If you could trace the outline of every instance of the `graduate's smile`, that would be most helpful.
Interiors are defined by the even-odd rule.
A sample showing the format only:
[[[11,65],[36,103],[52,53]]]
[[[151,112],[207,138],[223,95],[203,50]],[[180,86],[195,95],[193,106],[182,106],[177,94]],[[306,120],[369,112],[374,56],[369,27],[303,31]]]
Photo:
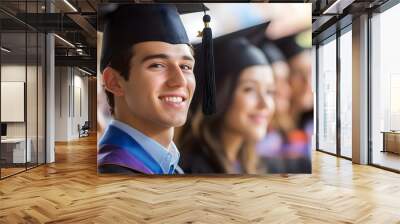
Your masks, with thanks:
[[[186,104],[187,96],[184,94],[174,94],[170,93],[172,94],[165,94],[158,97],[164,105],[168,106],[169,107],[180,109],[181,108],[185,108]]]
[[[248,116],[251,122],[256,125],[265,125],[267,124],[267,120],[268,118],[267,114],[263,113],[254,113],[256,114],[251,114]]]

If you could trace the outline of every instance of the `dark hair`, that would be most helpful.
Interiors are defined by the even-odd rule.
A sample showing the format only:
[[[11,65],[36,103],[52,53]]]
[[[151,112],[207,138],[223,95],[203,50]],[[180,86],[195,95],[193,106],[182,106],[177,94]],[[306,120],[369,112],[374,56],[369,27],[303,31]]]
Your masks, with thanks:
[[[133,51],[132,47],[128,49],[123,51],[116,55],[112,56],[110,60],[109,67],[110,67],[118,71],[122,77],[126,80],[129,80],[130,62],[133,56]],[[114,97],[113,93],[110,92],[106,90],[105,91],[107,97],[107,101],[110,107],[110,110],[111,114],[114,114],[114,110],[115,104]]]
[[[258,49],[250,44],[246,39],[240,38],[226,41],[222,40],[214,45],[214,60],[219,63],[215,63],[215,82],[217,91],[215,97],[217,109],[215,114],[208,116],[203,116],[201,111],[202,91],[200,88],[196,88],[196,92],[194,98],[194,105],[192,102],[191,109],[192,113],[182,130],[182,135],[177,137],[179,148],[183,149],[182,154],[182,167],[189,172],[198,172],[194,164],[196,164],[189,161],[195,157],[199,154],[206,157],[204,162],[210,165],[215,172],[220,173],[229,173],[234,172],[233,164],[228,160],[222,136],[226,114],[231,109],[234,99],[235,91],[238,86],[240,77],[242,73],[246,68],[257,65],[264,65],[268,62],[262,52]],[[245,141],[240,148],[238,159],[241,164],[242,171],[246,173],[254,173],[257,164],[254,147],[250,147],[250,142]],[[204,77],[200,77],[202,82],[204,82]],[[185,164],[188,160],[190,164]],[[202,69],[198,68],[199,72]]]
[[[215,114],[208,116],[203,116],[200,105],[192,105],[196,108],[193,108],[187,122],[182,128],[181,134],[180,136],[176,136],[178,145],[182,150],[183,158],[182,164],[184,169],[192,164],[185,164],[190,161],[183,161],[187,158],[202,154],[206,156],[206,160],[213,168],[214,172],[221,173],[228,173],[232,171],[230,164],[225,153],[221,134],[226,114],[231,107],[234,99],[234,93],[238,85],[239,78],[243,70],[236,74],[217,74],[220,76],[216,80],[216,84],[219,91],[216,92],[216,102],[218,106],[217,111]],[[256,159],[254,151],[250,148],[250,144],[246,142],[242,146],[238,155],[244,173],[253,173],[252,166],[256,164],[255,159]],[[197,172],[196,170],[192,170],[193,173]]]

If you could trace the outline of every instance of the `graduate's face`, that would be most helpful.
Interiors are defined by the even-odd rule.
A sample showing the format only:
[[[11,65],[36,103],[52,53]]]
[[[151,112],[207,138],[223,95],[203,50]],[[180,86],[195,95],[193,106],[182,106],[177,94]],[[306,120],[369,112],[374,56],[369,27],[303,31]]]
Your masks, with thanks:
[[[250,66],[241,72],[236,89],[235,89],[232,103],[226,114],[224,123],[226,128],[237,133],[238,133],[248,140],[260,140],[266,133],[268,124],[275,110],[274,97],[274,81],[272,71],[270,67],[266,65],[260,65],[258,66]]]
[[[305,51],[295,56],[289,60],[289,64],[291,69],[290,73],[291,72],[289,80],[291,85],[291,88],[293,92],[292,99],[293,104],[300,110],[299,112],[312,109],[313,107],[313,95],[311,85],[311,71],[310,52]]]
[[[125,101],[131,114],[137,118],[150,122],[153,124],[164,127],[174,127],[181,126],[185,123],[189,106],[195,89],[195,77],[193,73],[194,63],[194,59],[189,46],[185,44],[178,44],[174,45],[163,42],[151,41],[153,42],[144,42],[134,45],[133,50],[133,56],[130,63],[129,79],[121,81]]]
[[[277,61],[272,64],[272,69],[274,74],[276,91],[275,97],[276,111],[276,115],[278,115],[278,117],[280,113],[288,113],[290,108],[291,89],[289,82],[289,67],[287,63],[282,61]]]

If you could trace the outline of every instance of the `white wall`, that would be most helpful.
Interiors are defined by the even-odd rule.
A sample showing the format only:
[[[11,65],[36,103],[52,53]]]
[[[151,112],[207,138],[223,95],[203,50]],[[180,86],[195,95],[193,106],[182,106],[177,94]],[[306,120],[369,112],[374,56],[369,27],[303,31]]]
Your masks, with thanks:
[[[88,78],[80,75],[83,74],[79,72],[77,76],[75,72],[79,70],[74,70],[75,73],[73,86],[74,86],[73,96],[70,97],[75,100],[73,101],[75,102],[71,102],[71,105],[74,104],[74,106],[72,109],[71,130],[71,134],[72,138],[77,138],[79,134],[78,131],[78,123],[81,127],[83,125],[85,121],[88,121]]]
[[[2,65],[1,68],[1,81],[14,81],[25,82],[25,72],[26,74],[25,68],[26,70],[25,65],[19,65],[16,64],[12,65]],[[25,123],[23,122],[9,122],[11,123],[7,123],[7,136],[10,137],[25,137]],[[1,110],[7,110],[7,108],[1,108]],[[29,70],[33,69],[30,67],[28,67],[28,71]]]
[[[56,131],[55,136],[55,141],[67,141],[79,138],[78,125],[83,125],[88,119],[88,78],[84,76],[84,74],[75,68],[69,67],[56,67],[56,78],[55,109],[55,126]]]
[[[36,67],[27,65],[27,69],[24,65],[11,64],[7,65],[1,65],[1,81],[11,81],[26,82],[25,78],[26,72],[25,70],[26,68],[29,76],[31,74],[36,74]],[[25,137],[25,122],[7,122],[7,137]],[[27,103],[35,102],[32,106],[36,106],[36,88],[28,88],[27,97]],[[28,113],[28,122],[35,121],[36,124],[36,113]],[[36,81],[29,80],[29,84],[36,86]],[[7,108],[1,108],[1,110],[7,110]],[[33,127],[31,123],[28,127]],[[29,136],[29,130],[28,132],[28,138]],[[35,129],[36,131],[36,126]]]
[[[25,64],[3,64],[1,67],[1,81],[18,82],[22,82],[26,83],[26,108],[25,105],[21,108],[24,114],[26,109],[27,120],[22,122],[7,122],[7,137],[12,138],[25,138],[25,134],[29,140],[30,144],[32,159],[31,161],[36,162],[37,157],[40,163],[44,163],[44,133],[45,135],[44,126],[45,123],[44,118],[44,102],[43,75],[41,66],[36,67],[31,65],[25,66]],[[6,111],[11,114],[13,112],[8,110],[13,110],[9,108],[1,108],[2,112]],[[3,98],[8,96],[2,96]]]

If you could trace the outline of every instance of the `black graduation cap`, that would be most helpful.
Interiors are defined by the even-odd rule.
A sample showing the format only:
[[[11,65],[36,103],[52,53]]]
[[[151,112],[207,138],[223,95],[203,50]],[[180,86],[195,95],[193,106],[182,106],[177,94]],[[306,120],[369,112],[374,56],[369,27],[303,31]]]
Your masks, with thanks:
[[[271,64],[278,61],[282,61],[286,60],[286,59],[282,52],[276,45],[272,40],[268,39],[265,33],[266,30],[270,22],[266,22],[268,23],[252,27],[249,28],[246,34],[246,38],[253,44],[259,48],[263,51],[268,60]]]
[[[254,45],[249,42],[249,40],[243,37],[235,37],[234,39],[228,40],[219,41],[215,40],[214,50],[215,62],[216,82],[219,83],[218,81],[224,78],[223,75],[237,75],[243,70],[248,67],[256,65],[268,65],[269,61],[268,60],[261,50]]]
[[[103,42],[100,65],[101,73],[109,64],[112,56],[120,53],[137,43],[148,41],[160,41],[175,44],[189,44],[189,40],[179,15],[181,14],[204,11],[204,15],[203,19],[205,26],[202,33],[203,38],[202,47],[204,50],[202,59],[204,68],[203,73],[207,82],[204,83],[207,95],[204,99],[204,114],[212,114],[215,110],[215,101],[213,98],[215,94],[214,74],[212,46],[212,34],[211,29],[208,25],[211,18],[206,13],[207,8],[203,4],[197,3],[183,4],[110,4],[102,6],[99,12],[99,24],[104,24],[104,26],[99,26],[103,33]]]
[[[265,31],[269,24],[269,22],[264,23],[249,27],[241,30],[226,34],[213,39],[214,51],[215,69],[217,80],[221,73],[226,73],[226,71],[240,72],[243,68],[258,64],[269,64],[269,62],[264,56],[259,54],[261,51],[254,46],[252,39],[260,34],[260,29]],[[201,45],[196,45],[195,47],[196,53],[196,57],[202,50]],[[196,67],[195,69],[201,72],[202,67]],[[195,58],[201,61],[201,58]]]
[[[274,41],[274,42],[279,48],[282,52],[284,56],[288,59],[292,58],[292,57],[297,55],[305,50],[305,49],[296,42],[296,38],[298,34],[297,33]]]
[[[287,60],[286,59],[282,52],[272,41],[266,39],[257,46],[264,52],[264,53],[270,62],[271,64],[275,62],[283,61]]]
[[[104,25],[105,21],[109,15],[115,11],[119,6],[124,5],[121,3],[115,3],[109,2],[107,3],[100,3],[98,10],[97,17],[98,15],[98,22],[97,29],[102,32],[104,31]],[[202,3],[177,3],[173,4],[177,9],[178,13],[181,15],[199,12],[203,11],[207,11],[210,9],[207,7]],[[157,5],[157,2],[162,4],[162,1],[155,1],[154,5]],[[143,3],[136,3],[139,4],[145,4]],[[121,2],[119,1],[113,1],[116,2]],[[167,1],[163,4],[168,3]]]
[[[256,25],[234,32],[218,37],[214,39],[214,46],[215,62],[216,62],[215,69],[217,76],[220,76],[220,74],[226,74],[226,71],[230,71],[230,73],[239,73],[243,69],[250,66],[254,65],[265,64],[269,64],[268,60],[265,57],[260,50],[255,47],[251,40],[253,38],[259,36],[261,30],[265,31],[269,24],[268,22]]]
[[[269,61],[261,50],[250,42],[247,38],[259,32],[260,28],[265,30],[269,23],[268,22],[241,30],[218,37],[213,40],[214,49],[215,71],[215,81],[218,91],[221,90],[219,86],[223,85],[227,75],[234,75],[234,80],[238,79],[239,75],[245,68],[256,65],[268,65]],[[194,101],[192,110],[196,110],[196,107],[199,101],[200,96],[205,95],[200,92],[197,92]],[[196,55],[201,55],[202,48],[198,44],[195,48],[196,61],[201,59]],[[201,75],[203,67],[195,65],[195,75],[198,71]],[[220,107],[220,99],[217,99],[218,106]],[[219,111],[225,108],[218,108]],[[198,88],[197,91],[200,91]]]
[[[266,36],[264,34],[265,30],[269,27],[270,21],[266,22],[262,23],[252,26],[233,32],[214,38],[214,42],[221,42],[234,39],[234,38],[243,37],[249,40],[251,42],[250,43],[254,44]]]

